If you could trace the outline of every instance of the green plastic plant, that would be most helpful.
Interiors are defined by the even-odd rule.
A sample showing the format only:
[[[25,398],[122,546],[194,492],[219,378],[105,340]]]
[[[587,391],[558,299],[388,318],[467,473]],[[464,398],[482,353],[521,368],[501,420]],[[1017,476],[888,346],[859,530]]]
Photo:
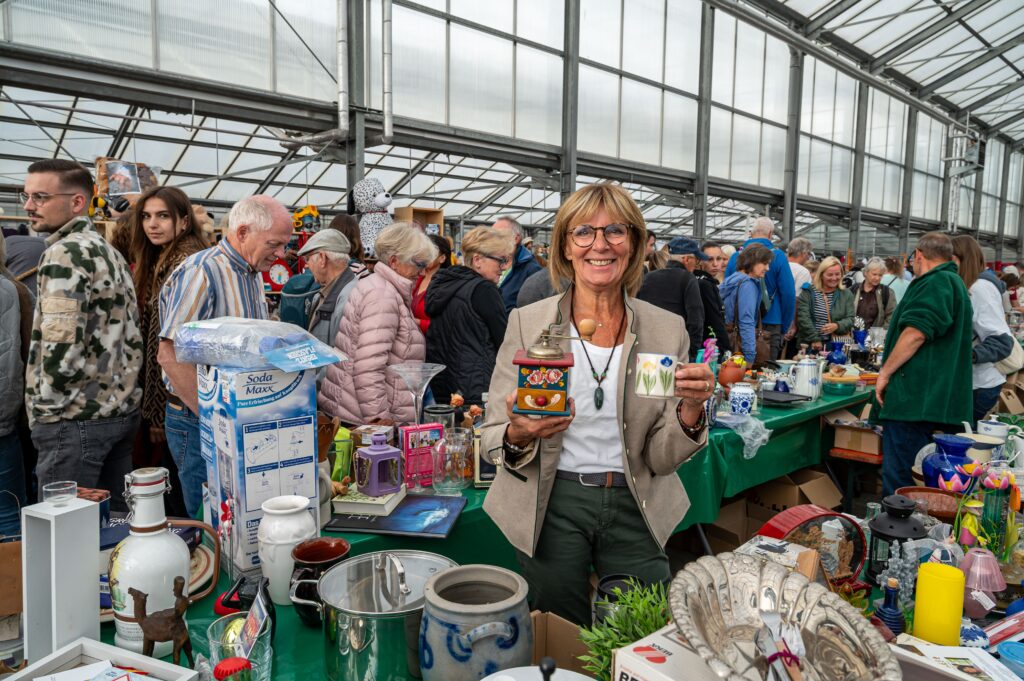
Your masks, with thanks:
[[[589,628],[581,628],[580,639],[588,648],[588,654],[578,657],[584,664],[584,669],[593,675],[597,681],[610,681],[612,670],[612,655],[614,651],[637,641],[663,628],[670,621],[665,586],[661,583],[643,587],[631,580],[631,589],[624,593],[618,587],[613,590],[617,600],[610,604],[606,601],[598,601],[607,608],[607,614],[602,622]]]

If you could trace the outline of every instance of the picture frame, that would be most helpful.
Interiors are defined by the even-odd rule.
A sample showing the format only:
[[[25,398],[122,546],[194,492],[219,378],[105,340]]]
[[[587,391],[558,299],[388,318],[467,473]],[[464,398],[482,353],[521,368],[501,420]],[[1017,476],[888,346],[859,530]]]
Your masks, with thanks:
[[[138,669],[148,674],[150,678],[162,681],[197,681],[199,674],[193,670],[87,638],[79,638],[28,666],[9,678],[9,681],[26,681],[106,660],[119,667]]]
[[[496,475],[497,467],[493,464],[489,462],[481,456],[481,440],[479,432],[474,433],[474,488],[489,488],[491,485]]]

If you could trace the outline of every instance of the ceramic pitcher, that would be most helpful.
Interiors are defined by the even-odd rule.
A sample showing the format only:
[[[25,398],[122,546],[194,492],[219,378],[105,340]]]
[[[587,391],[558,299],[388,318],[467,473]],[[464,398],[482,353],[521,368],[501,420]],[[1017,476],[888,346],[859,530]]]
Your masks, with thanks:
[[[792,392],[810,397],[815,400],[819,398],[821,393],[822,365],[816,360],[812,358],[804,358],[790,368],[790,377],[792,385]]]

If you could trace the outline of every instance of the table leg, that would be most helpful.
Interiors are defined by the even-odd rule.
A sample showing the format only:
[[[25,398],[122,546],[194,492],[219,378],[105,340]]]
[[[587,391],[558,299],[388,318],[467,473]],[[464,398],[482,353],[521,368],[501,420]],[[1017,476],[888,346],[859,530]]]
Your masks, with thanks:
[[[709,544],[706,536],[700,523],[695,523],[694,526],[699,539],[705,554],[712,557],[714,554]]]

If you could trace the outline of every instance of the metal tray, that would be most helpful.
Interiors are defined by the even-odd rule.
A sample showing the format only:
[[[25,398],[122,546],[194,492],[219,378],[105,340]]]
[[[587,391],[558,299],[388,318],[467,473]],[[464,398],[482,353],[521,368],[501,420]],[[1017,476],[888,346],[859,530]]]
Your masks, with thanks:
[[[796,404],[810,401],[810,397],[790,392],[772,391],[765,390],[762,394],[762,402],[764,406],[781,407],[795,406]]]

